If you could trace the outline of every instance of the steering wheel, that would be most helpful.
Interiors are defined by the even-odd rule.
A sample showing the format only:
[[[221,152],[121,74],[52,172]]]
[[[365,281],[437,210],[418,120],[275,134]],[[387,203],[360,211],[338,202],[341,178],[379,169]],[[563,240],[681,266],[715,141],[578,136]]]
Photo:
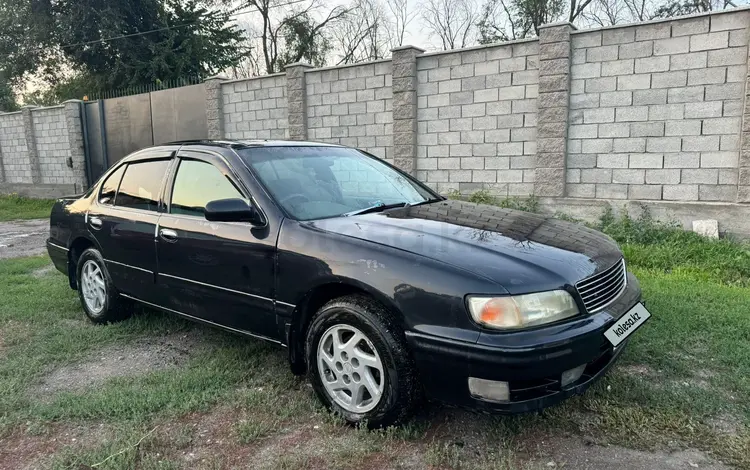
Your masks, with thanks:
[[[309,197],[303,194],[299,193],[294,193],[279,199],[279,203],[284,206],[287,201],[296,198],[304,199],[300,202],[309,202],[311,201]]]

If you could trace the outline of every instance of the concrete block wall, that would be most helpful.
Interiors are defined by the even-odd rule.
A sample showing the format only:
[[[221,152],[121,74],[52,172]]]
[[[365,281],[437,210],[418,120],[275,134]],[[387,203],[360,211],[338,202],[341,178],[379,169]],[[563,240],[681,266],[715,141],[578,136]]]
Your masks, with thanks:
[[[360,148],[393,163],[392,147],[393,139],[392,64],[390,60],[350,66],[312,70],[305,72],[307,102],[307,138],[311,140],[336,143]]]
[[[739,156],[745,83],[747,72],[749,11],[740,11],[685,19],[594,31],[574,32],[572,36],[570,119],[566,181],[568,197],[609,199],[734,202],[737,197]]]
[[[28,149],[25,134],[23,117],[21,112],[0,114],[0,156],[2,172],[0,172],[0,183],[4,182],[11,183],[32,183],[32,170],[29,161]]]
[[[539,38],[433,53],[409,45],[394,49],[391,60],[316,69],[305,63],[290,64],[283,73],[243,80],[212,77],[205,82],[206,116],[210,138],[318,140],[362,148],[408,172],[442,193],[457,190],[467,195],[483,188],[498,196],[539,196],[548,207],[597,207],[601,204],[646,203],[658,213],[680,204],[680,214],[716,215],[726,229],[750,233],[750,102],[747,98],[750,9],[742,8],[706,14],[581,31],[566,22],[541,26]],[[25,110],[0,116],[0,184],[40,184],[68,179],[55,173],[68,154],[57,135],[63,124],[58,110]],[[74,161],[74,174],[81,175],[80,115],[66,102],[64,122]],[[362,184],[353,168],[337,168],[344,182]]]
[[[228,81],[221,83],[223,126],[224,137],[231,139],[284,139],[289,137],[288,129],[287,94],[286,78],[285,74],[277,74],[272,76],[258,77],[246,80]]]
[[[47,108],[39,108],[32,110],[33,129],[35,136],[42,184],[75,184],[76,176],[67,163],[71,155],[71,148],[68,136],[64,106],[55,106]]]
[[[528,195],[533,193],[535,170],[539,48],[538,41],[532,40],[497,46],[422,55],[417,57],[417,177],[440,192],[457,190],[465,193],[487,188],[496,195]]]

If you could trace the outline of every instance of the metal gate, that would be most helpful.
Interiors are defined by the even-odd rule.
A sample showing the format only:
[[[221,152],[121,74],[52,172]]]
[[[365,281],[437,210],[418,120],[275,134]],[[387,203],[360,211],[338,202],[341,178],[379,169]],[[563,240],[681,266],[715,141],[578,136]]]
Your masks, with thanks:
[[[83,108],[84,140],[90,180],[94,182],[109,168],[123,157],[137,150],[154,145],[178,140],[199,139],[207,138],[208,134],[205,107],[205,86],[200,84],[136,95],[85,102]]]

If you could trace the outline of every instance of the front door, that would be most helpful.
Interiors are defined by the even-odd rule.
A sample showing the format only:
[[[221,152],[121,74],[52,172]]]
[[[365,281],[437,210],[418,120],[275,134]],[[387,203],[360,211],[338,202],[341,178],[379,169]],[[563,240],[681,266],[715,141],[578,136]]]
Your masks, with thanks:
[[[135,161],[119,167],[105,182],[96,202],[91,207],[85,220],[89,231],[96,240],[116,288],[121,292],[146,301],[153,301],[155,297],[156,250],[155,243],[156,226],[159,218],[160,194],[170,161],[166,159]]]
[[[205,206],[210,201],[228,198],[241,198],[248,199],[249,195],[219,156],[206,153],[186,151],[180,153],[178,166],[164,200],[169,201],[167,212],[160,217],[157,244],[159,271],[156,282],[164,297],[165,306],[176,311],[228,327],[268,338],[279,339],[274,310],[274,285],[276,237],[265,228],[256,228],[247,223],[209,222],[204,217]]]

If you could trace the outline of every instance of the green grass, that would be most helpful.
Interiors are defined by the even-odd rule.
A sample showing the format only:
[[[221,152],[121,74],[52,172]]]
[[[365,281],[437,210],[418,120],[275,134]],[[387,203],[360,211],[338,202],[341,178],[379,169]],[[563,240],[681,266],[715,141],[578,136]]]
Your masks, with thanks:
[[[49,264],[44,257],[1,261],[0,267],[0,439],[48,439],[71,427],[90,429],[98,439],[81,440],[54,448],[50,468],[86,468],[110,458],[97,468],[171,469],[196,467],[185,462],[185,454],[206,452],[197,468],[226,468],[263,454],[264,468],[350,468],[373,462],[395,467],[405,462],[440,468],[523,468],[532,442],[560,435],[596,436],[597,440],[638,449],[698,448],[741,468],[750,468],[750,271],[747,245],[729,240],[711,241],[652,220],[646,215],[636,219],[606,216],[596,225],[621,243],[630,267],[639,278],[652,319],[634,335],[618,366],[585,394],[538,414],[513,417],[471,416],[430,405],[404,427],[371,432],[347,427],[320,407],[307,382],[288,371],[286,351],[254,340],[244,339],[152,311],[144,311],[122,323],[98,327],[85,321],[76,293],[70,290],[63,275],[52,271],[40,278],[32,272]],[[98,357],[112,347],[125,347],[176,334],[197,335],[200,339],[180,366],[105,381],[95,387],[49,395],[32,392],[53,369]],[[727,435],[712,425],[719,418],[730,421],[736,429]]]
[[[42,218],[49,218],[52,206],[55,201],[48,199],[34,199],[22,197],[14,194],[8,195],[0,195],[0,221]]]

